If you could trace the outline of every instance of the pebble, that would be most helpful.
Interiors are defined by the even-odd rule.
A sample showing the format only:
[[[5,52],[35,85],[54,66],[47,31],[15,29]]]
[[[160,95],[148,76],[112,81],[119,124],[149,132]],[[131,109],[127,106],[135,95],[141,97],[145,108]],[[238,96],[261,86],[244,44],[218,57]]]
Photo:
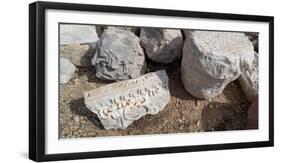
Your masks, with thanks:
[[[78,123],[80,119],[79,120],[79,116],[75,115],[73,118],[73,120],[77,123]]]
[[[78,80],[77,78],[73,80],[75,86],[77,86],[79,83],[79,78]]]

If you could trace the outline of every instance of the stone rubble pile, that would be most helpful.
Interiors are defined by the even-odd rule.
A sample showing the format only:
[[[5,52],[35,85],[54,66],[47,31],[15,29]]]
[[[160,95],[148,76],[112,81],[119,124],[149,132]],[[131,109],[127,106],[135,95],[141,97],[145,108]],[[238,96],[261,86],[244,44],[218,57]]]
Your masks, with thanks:
[[[146,62],[155,62],[165,64],[170,64],[177,60],[181,60],[181,80],[187,92],[200,99],[210,99],[222,93],[225,87],[231,82],[238,79],[241,86],[249,101],[257,98],[258,94],[258,46],[257,42],[258,38],[258,33],[225,32],[194,30],[187,30],[148,28],[121,27],[98,25],[80,25],[60,24],[60,83],[64,84],[71,80],[77,69],[81,67],[87,67],[93,70],[97,78],[101,80],[111,80],[116,82],[93,90],[85,93],[84,98],[87,108],[96,114],[99,118],[105,129],[125,129],[134,121],[147,114],[155,114],[164,109],[170,100],[168,76],[164,70],[148,73],[146,66]]]

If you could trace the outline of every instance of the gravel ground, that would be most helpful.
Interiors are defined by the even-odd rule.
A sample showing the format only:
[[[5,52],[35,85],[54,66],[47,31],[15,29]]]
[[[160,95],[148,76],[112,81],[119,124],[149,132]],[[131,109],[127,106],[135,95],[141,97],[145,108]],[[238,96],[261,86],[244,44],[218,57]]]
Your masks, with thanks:
[[[86,108],[83,97],[84,92],[97,88],[110,83],[109,81],[103,81],[96,78],[94,67],[84,68],[79,68],[73,79],[66,84],[60,85],[60,103],[59,110],[60,122],[59,131],[61,139],[70,138],[87,137],[133,135],[155,134],[180,133],[214,131],[237,130],[243,130],[247,129],[247,111],[250,105],[242,91],[237,80],[229,84],[221,94],[210,101],[204,100],[199,100],[185,91],[180,79],[180,60],[167,65],[148,62],[148,72],[162,69],[166,69],[169,79],[169,87],[171,95],[171,100],[165,108],[159,113],[155,115],[147,115],[132,123],[127,129],[109,130],[104,129],[97,116]]]

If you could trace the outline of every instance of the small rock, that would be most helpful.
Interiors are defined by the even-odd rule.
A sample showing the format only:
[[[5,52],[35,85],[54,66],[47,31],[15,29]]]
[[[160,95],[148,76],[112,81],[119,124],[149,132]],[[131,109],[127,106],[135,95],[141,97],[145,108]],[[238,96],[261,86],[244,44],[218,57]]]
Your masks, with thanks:
[[[77,86],[79,83],[79,79],[75,79],[73,80],[74,86]]]
[[[153,61],[161,63],[170,63],[176,60],[180,59],[182,50],[183,43],[183,39],[180,30],[169,29],[149,28],[141,28],[140,37],[141,43],[144,48],[148,58],[152,60]]]
[[[95,43],[99,38],[96,32],[95,26],[91,25],[86,25],[68,24],[61,24],[60,27],[60,45],[65,45],[75,43],[81,44],[88,43]]]
[[[181,76],[182,82],[186,90],[192,95],[201,99],[210,99],[219,94],[223,91],[226,85],[239,77],[241,73],[251,69],[254,58],[254,52],[253,45],[245,35],[244,33],[232,32],[197,31],[193,30],[185,30],[186,39],[184,45],[182,56]]]
[[[75,123],[78,123],[80,119],[79,116],[75,115],[74,117],[73,115],[73,121],[74,119]]]
[[[96,51],[94,56],[92,60],[92,64],[95,65],[96,71],[96,76],[101,79],[112,80],[122,80],[136,78],[140,76],[145,73],[146,67],[145,56],[143,51],[140,45],[140,39],[131,32],[125,30],[115,29],[110,28],[105,31],[96,45]]]
[[[94,49],[95,45],[90,45],[84,44],[86,45],[82,45],[75,43],[73,44],[69,44],[65,46],[63,45],[60,46],[60,56],[61,56],[68,59],[74,64],[77,66],[81,66],[85,67],[87,66],[91,66],[91,60],[93,56],[94,52]]]
[[[60,60],[60,83],[63,84],[67,83],[72,77],[74,74],[76,70],[76,67],[67,59],[61,57]]]
[[[182,119],[180,119],[178,120],[181,125],[183,123]]]
[[[170,94],[168,86],[168,77],[165,70],[158,71],[146,74],[136,79],[132,79],[113,83],[93,90],[85,93],[84,97],[87,108],[98,116],[105,129],[124,129],[128,127],[133,121],[137,120],[143,116],[147,114],[156,114],[164,108],[170,100]]]

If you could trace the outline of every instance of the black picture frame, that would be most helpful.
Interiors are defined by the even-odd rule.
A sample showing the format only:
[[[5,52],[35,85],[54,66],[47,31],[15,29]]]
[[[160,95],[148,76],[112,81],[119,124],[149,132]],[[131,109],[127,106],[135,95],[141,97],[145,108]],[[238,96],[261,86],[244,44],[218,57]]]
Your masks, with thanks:
[[[83,4],[46,2],[35,2],[29,5],[29,159],[36,161],[50,161],[61,160],[80,159],[93,158],[108,157],[125,156],[140,155],[183,152],[215,150],[230,149],[242,148],[265,147],[274,146],[274,113],[273,109],[274,105],[274,64],[274,18],[270,16],[244,15],[236,14],[215,13],[205,12],[184,11],[144,8],[108,6]],[[46,145],[45,138],[45,70],[45,11],[48,9],[78,11],[89,11],[130,14],[153,15],[199,18],[246,21],[269,22],[269,91],[269,107],[269,141],[238,143],[206,145],[185,146],[175,147],[167,147],[144,149],[123,150],[91,152],[75,153],[70,153],[46,154],[45,150]]]

